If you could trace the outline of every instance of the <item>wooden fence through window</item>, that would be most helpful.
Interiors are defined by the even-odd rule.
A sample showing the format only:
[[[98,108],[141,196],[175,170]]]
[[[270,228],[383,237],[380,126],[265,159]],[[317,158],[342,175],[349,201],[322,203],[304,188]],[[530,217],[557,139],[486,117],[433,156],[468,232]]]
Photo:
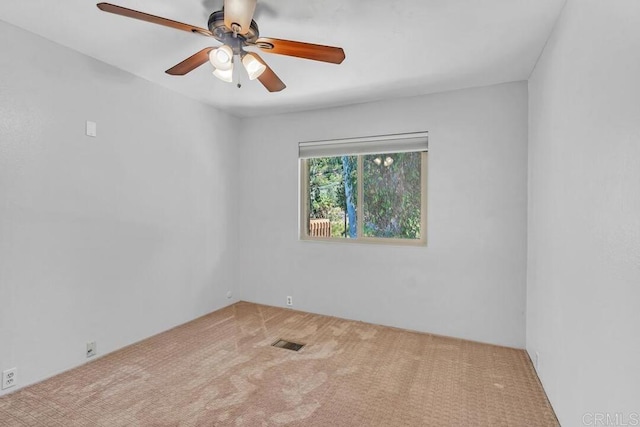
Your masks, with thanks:
[[[331,237],[331,224],[329,219],[310,219],[309,228],[309,237]]]

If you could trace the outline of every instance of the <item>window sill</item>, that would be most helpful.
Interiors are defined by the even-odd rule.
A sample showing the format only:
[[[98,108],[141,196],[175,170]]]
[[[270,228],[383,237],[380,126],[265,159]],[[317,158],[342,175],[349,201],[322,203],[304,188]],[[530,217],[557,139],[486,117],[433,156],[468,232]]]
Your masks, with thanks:
[[[332,237],[328,238],[299,236],[299,240],[305,242],[331,243],[342,244],[355,244],[379,246],[392,246],[415,247],[426,247],[427,245],[426,239],[409,239],[387,238],[369,238],[365,237],[354,239]]]

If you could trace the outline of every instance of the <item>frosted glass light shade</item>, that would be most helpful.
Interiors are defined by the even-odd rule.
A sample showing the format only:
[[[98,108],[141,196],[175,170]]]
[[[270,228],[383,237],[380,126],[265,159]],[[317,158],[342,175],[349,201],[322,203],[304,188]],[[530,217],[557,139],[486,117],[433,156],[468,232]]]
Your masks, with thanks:
[[[215,76],[221,80],[227,82],[232,82],[233,80],[233,68],[229,68],[231,69],[225,70],[215,69],[213,72],[214,76]]]
[[[266,69],[266,66],[262,63],[251,53],[247,53],[242,59],[242,62],[248,74],[250,80],[254,80],[260,76]]]
[[[228,45],[224,45],[216,49],[211,50],[209,53],[209,59],[213,66],[218,70],[226,71],[232,69],[233,55],[233,51]]]

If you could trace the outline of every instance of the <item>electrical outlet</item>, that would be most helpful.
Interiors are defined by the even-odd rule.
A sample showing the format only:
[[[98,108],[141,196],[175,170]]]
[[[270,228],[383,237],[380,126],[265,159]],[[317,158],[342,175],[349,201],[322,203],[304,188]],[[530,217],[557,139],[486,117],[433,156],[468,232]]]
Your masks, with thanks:
[[[2,385],[1,389],[6,389],[15,386],[17,383],[17,368],[13,368],[9,369],[2,372]]]
[[[86,342],[86,357],[88,358],[92,357],[96,354],[97,350],[96,341]]]
[[[229,290],[226,295],[227,299],[228,299],[232,298],[233,294],[232,295],[232,291]]]
[[[540,356],[538,352],[536,350],[535,355],[535,367],[536,371],[538,371],[540,366]]]
[[[293,306],[293,301],[292,296],[287,296],[286,299],[286,305],[289,306]]]

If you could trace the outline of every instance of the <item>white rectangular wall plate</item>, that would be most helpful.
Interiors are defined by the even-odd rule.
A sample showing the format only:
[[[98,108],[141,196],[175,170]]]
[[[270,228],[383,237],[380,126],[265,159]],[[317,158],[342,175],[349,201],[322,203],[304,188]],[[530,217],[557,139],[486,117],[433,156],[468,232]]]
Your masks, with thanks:
[[[96,137],[97,135],[97,126],[96,122],[91,121],[87,121],[86,124],[86,135],[92,137]]]
[[[95,341],[91,341],[86,343],[86,357],[89,358],[95,356],[97,352],[97,345]]]
[[[2,385],[1,389],[6,389],[15,386],[17,383],[17,368],[13,367],[15,368],[8,369],[2,372]]]

